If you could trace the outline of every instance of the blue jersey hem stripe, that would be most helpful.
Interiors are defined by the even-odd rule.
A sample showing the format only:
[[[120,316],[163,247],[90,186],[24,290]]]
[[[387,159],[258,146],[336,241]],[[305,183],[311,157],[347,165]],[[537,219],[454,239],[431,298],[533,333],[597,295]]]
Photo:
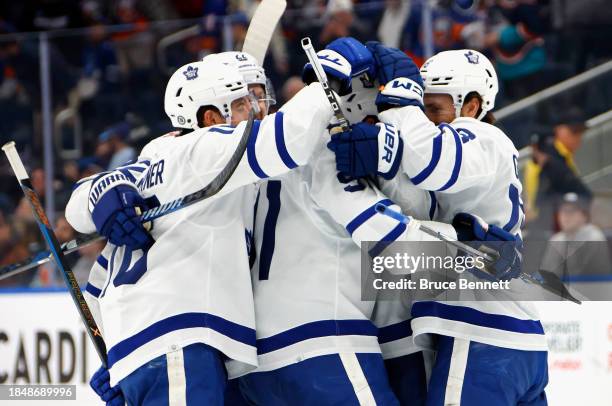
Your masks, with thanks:
[[[251,134],[247,146],[247,159],[250,166],[254,173],[260,178],[267,178],[268,176],[262,169],[259,164],[257,160],[256,154],[255,147],[260,125],[260,120],[255,120],[252,129]]]
[[[379,344],[383,344],[412,336],[413,332],[411,328],[411,319],[404,321],[380,328],[379,327],[378,338]]]
[[[285,165],[290,169],[296,168],[298,166],[296,162],[292,159],[286,147],[284,136],[284,129],[283,122],[284,116],[283,112],[277,112],[275,115],[275,139],[278,153],[282,160]]]
[[[257,351],[259,355],[265,354],[309,339],[331,336],[362,335],[363,336],[377,336],[377,329],[370,320],[322,320],[301,325],[270,337],[257,340]]]
[[[544,335],[544,330],[539,320],[524,320],[505,315],[485,313],[475,309],[463,306],[449,305],[437,302],[418,302],[413,305],[411,312],[414,319],[421,317],[433,317],[461,322],[478,326],[518,333],[533,334],[537,334]]]
[[[193,328],[209,328],[229,338],[247,345],[255,346],[255,330],[238,324],[225,319],[218,316],[206,313],[183,313],[159,321],[130,337],[114,345],[108,352],[108,368],[110,368],[117,362],[124,358],[143,345],[166,334],[179,330]]]
[[[104,256],[100,254],[97,258],[96,261],[100,266],[106,270],[108,266],[108,261]]]
[[[377,204],[382,204],[388,207],[389,206],[395,204],[389,199],[383,199],[365,210],[356,217],[346,226],[346,230],[347,230],[351,236],[355,230],[376,214],[376,210],[375,208]]]
[[[441,187],[438,191],[443,191],[448,189],[453,186],[456,182],[458,178],[461,166],[462,160],[462,142],[457,132],[452,128],[452,127],[448,126],[446,127],[450,128],[453,134],[455,142],[455,160],[451,176],[447,183]]]
[[[370,257],[375,257],[379,255],[387,246],[395,241],[406,229],[407,225],[403,223],[400,223],[395,227],[369,250]]]
[[[441,156],[442,143],[442,139],[443,131],[433,139],[433,145],[432,156],[430,161],[427,167],[414,177],[410,179],[415,186],[421,183],[433,172],[437,165],[439,161]]]

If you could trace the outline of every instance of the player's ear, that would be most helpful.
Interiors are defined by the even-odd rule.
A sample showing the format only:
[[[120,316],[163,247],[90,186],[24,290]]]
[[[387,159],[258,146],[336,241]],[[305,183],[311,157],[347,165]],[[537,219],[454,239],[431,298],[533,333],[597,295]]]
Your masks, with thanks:
[[[470,117],[474,118],[478,117],[480,111],[481,101],[479,97],[469,97],[464,103],[461,110],[461,116],[466,117]]]
[[[208,109],[204,111],[203,118],[203,127],[208,127],[214,125],[223,124],[227,123],[226,122],[220,114],[219,112],[214,109]]]

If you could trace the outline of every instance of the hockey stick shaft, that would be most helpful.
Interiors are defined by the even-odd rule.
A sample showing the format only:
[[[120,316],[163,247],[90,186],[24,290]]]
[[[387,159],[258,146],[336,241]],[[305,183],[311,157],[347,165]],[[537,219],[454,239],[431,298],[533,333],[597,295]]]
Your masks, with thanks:
[[[107,361],[106,347],[96,322],[87,304],[74,274],[66,261],[60,245],[47,217],[39,197],[32,187],[29,177],[15,147],[15,143],[12,141],[2,147],[17,178],[26,198],[32,209],[34,217],[48,245],[66,284],[69,290],[71,296],[82,320],[86,327],[89,336],[103,364],[106,365]]]
[[[349,131],[349,123],[344,114],[335,93],[331,89],[325,72],[312,45],[312,43],[309,37],[306,37],[301,40],[301,45],[306,54],[307,58],[313,69],[318,80],[321,85],[332,108],[335,117],[338,121],[338,125],[342,131]]]
[[[475,257],[481,257],[486,261],[491,264],[495,262],[495,258],[491,257],[490,255],[435,230],[429,227],[419,223],[419,230],[451,245]],[[560,280],[556,283],[548,282],[550,283],[543,282],[522,271],[519,277],[529,283],[537,285],[550,292],[562,298],[568,299],[580,305],[581,302],[570,293]],[[402,223],[407,224],[411,222],[412,218],[389,208],[382,204],[377,204],[375,208],[377,212],[392,218]],[[488,271],[486,269],[482,269],[483,273]],[[548,274],[548,279],[552,278]],[[553,284],[558,287],[552,287]],[[489,272],[492,277],[493,275]]]
[[[52,253],[47,250],[39,253],[24,260],[0,268],[0,280],[8,278],[48,262],[52,259]],[[96,234],[89,234],[61,244],[61,250],[64,255],[69,254],[85,246],[97,241],[101,241],[105,238]]]
[[[254,120],[254,114],[251,112],[241,139],[236,149],[230,158],[226,166],[207,186],[193,193],[146,211],[140,217],[142,223],[148,222],[189,206],[200,201],[208,198],[218,193],[229,180],[236,169],[243,155],[250,137]],[[17,274],[36,267],[50,261],[53,256],[52,252],[44,251],[23,261],[0,268],[0,280]],[[71,240],[61,245],[59,250],[63,255],[73,252],[86,245],[104,238],[94,233],[85,235],[79,238]]]

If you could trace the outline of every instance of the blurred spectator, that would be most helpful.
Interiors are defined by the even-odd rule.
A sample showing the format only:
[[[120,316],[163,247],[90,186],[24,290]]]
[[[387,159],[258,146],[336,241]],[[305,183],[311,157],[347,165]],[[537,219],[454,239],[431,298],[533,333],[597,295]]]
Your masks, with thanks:
[[[21,239],[17,235],[11,224],[7,220],[4,210],[0,210],[0,266],[8,265],[24,259],[29,255],[27,247]],[[4,287],[9,286],[17,286],[29,284],[33,276],[33,272],[24,272],[4,280],[0,280],[0,286]]]
[[[293,76],[286,80],[283,86],[281,91],[284,102],[288,101],[305,86],[301,78],[297,76]]]
[[[577,110],[570,110],[566,115],[554,128],[553,138],[540,136],[532,146],[532,160],[526,164],[524,184],[527,197],[527,220],[532,222],[532,227],[544,230],[553,230],[555,209],[560,199],[564,194],[573,192],[589,202],[592,197],[592,193],[579,177],[578,171],[574,161],[574,155],[581,145],[582,136],[586,128],[581,113]]]
[[[126,142],[130,132],[130,125],[124,121],[113,126],[100,134],[98,138],[99,142],[99,146],[104,152],[111,156],[110,160],[107,167],[107,170],[112,170],[126,163],[131,160],[136,158],[136,150]]]
[[[411,6],[412,0],[385,0],[385,10],[377,30],[378,39],[387,46],[396,48],[400,48],[402,30],[406,22],[411,11]]]
[[[542,5],[538,2],[526,0],[516,1],[498,0],[501,12],[505,20],[494,32],[488,35],[485,41],[487,47],[492,48],[495,58],[498,77],[501,79],[505,96],[515,100],[525,97],[545,87],[549,82],[544,72],[547,59],[543,36],[547,25],[543,15]]]
[[[337,38],[355,35],[350,31],[354,21],[353,4],[351,0],[329,0],[326,12],[326,22],[319,36],[319,43],[323,45],[327,44]]]
[[[590,202],[575,193],[568,193],[563,196],[558,212],[560,231],[551,237],[542,261],[542,269],[550,270],[565,278],[580,275],[612,275],[612,263],[606,238],[601,229],[590,222]]]

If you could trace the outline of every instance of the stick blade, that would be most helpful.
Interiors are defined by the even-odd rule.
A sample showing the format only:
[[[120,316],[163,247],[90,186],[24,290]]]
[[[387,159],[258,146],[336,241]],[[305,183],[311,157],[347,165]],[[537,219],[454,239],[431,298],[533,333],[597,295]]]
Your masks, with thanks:
[[[242,51],[251,54],[257,61],[262,66],[268,46],[274,31],[281,17],[285,10],[287,5],[285,0],[263,0],[257,8],[250,23],[243,46]]]

